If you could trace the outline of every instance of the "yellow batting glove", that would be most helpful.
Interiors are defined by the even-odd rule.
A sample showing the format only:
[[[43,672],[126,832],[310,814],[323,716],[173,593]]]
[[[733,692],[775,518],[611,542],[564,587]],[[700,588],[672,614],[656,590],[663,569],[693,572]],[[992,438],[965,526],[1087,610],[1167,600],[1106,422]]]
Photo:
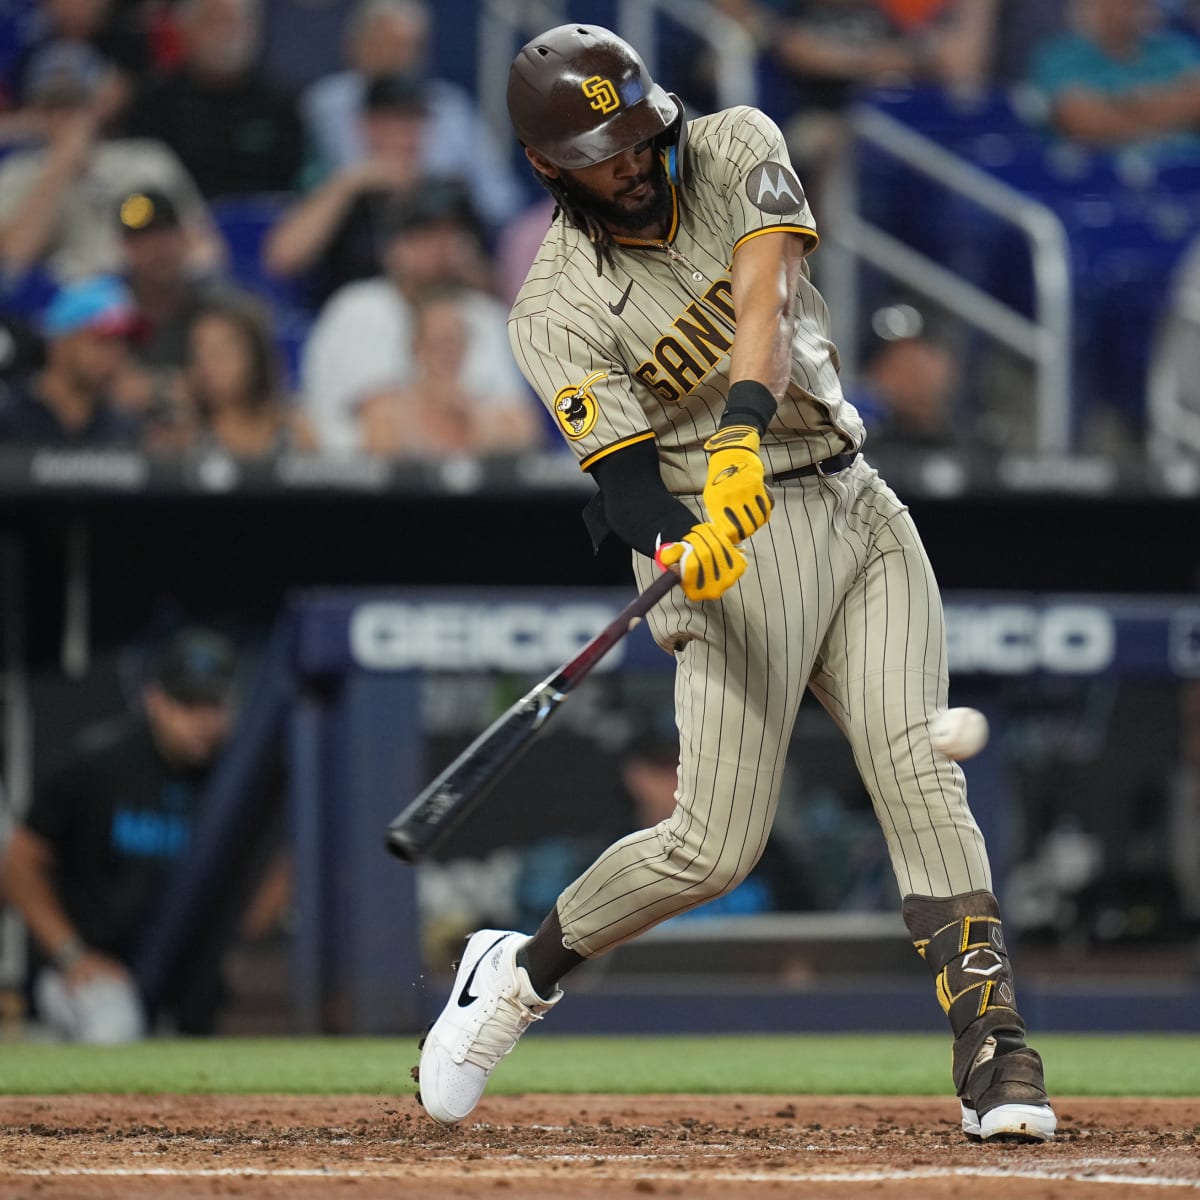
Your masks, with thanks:
[[[711,522],[695,525],[681,541],[661,544],[656,552],[655,559],[661,569],[676,568],[685,594],[691,600],[715,600],[729,590],[746,569],[747,561],[743,552]]]
[[[720,430],[705,442],[704,447],[709,453],[707,480],[703,492],[703,502],[711,520],[731,542],[741,542],[766,523],[773,508],[773,500],[764,480],[764,466],[759,454],[760,434],[750,425],[730,425]]]

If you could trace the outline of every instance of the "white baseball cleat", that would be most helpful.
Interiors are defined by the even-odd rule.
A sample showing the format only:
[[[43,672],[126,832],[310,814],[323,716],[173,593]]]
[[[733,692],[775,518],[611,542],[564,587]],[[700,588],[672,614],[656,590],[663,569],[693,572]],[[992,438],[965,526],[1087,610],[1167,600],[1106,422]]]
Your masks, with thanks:
[[[1049,1104],[1004,1103],[990,1110],[980,1118],[974,1109],[962,1102],[962,1131],[970,1138],[988,1142],[993,1140],[1000,1141],[1042,1142],[1052,1140],[1058,1123],[1053,1110]]]
[[[535,993],[525,969],[516,965],[516,953],[531,939],[514,931],[480,930],[469,938],[457,972],[449,1001],[423,1041],[418,1073],[420,1102],[431,1117],[442,1124],[455,1124],[468,1116],[481,1098],[489,1075],[501,1058],[508,1054],[531,1023],[542,1018],[563,995],[558,987],[548,1000]]]

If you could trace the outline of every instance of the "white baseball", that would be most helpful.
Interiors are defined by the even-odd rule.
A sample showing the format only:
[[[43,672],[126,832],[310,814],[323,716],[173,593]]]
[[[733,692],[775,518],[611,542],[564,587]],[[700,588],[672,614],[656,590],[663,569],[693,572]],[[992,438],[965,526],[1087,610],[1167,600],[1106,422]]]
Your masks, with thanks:
[[[938,714],[930,722],[929,730],[933,747],[948,758],[958,761],[967,759],[979,753],[987,743],[989,735],[989,726],[986,717],[979,710],[969,707],[957,707]]]

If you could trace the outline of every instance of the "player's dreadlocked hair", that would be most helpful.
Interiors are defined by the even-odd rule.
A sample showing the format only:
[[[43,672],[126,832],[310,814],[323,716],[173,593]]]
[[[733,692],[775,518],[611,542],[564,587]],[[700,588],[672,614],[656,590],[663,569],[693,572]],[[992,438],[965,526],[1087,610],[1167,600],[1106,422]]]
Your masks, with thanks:
[[[564,219],[587,236],[595,251],[597,276],[601,276],[605,264],[614,268],[614,243],[611,234],[597,220],[571,201],[561,180],[547,176],[535,169],[534,173],[538,181],[549,193],[556,203],[552,221],[562,214]]]

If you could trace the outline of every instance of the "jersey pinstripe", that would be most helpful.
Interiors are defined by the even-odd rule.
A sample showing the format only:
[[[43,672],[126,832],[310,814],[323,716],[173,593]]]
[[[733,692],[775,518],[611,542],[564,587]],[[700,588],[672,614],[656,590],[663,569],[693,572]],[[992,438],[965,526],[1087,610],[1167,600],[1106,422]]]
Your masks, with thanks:
[[[792,230],[813,248],[818,238],[802,187],[791,172],[782,135],[769,117],[745,106],[694,120],[689,128],[687,188],[673,190],[674,216],[664,243],[639,243],[624,238],[614,267],[597,276],[594,253],[584,234],[560,219],[553,224],[515,302],[509,321],[510,341],[521,370],[553,414],[562,433],[585,468],[608,453],[639,440],[655,438],[666,487],[678,494],[701,492],[707,471],[703,443],[720,421],[728,385],[729,352],[736,328],[729,277],[734,250],[742,240],[772,230]],[[797,290],[792,380],[762,441],[762,457],[772,475],[828,457],[863,442],[864,430],[856,410],[842,397],[826,304],[811,282],[806,263]]]

